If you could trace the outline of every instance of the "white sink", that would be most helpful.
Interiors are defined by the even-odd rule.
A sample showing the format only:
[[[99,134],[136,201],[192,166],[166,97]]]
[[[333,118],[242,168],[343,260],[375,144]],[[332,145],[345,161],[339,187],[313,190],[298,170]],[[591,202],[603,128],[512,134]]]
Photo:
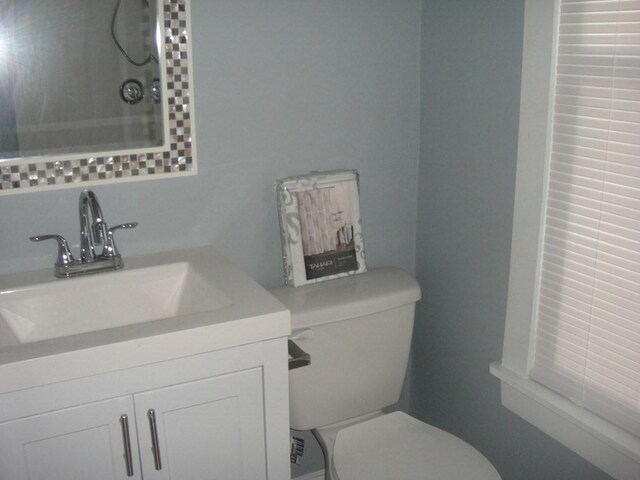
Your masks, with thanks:
[[[277,338],[285,339],[290,333],[290,312],[263,288],[211,247],[197,247],[125,258],[125,269],[68,279],[56,279],[53,275],[53,265],[39,271],[0,275],[0,394],[107,372],[126,369]]]
[[[48,283],[0,292],[0,321],[4,321],[19,341],[25,343],[95,331],[178,316],[214,310],[230,305],[232,300],[209,282],[187,261],[163,265],[62,280],[53,280]]]

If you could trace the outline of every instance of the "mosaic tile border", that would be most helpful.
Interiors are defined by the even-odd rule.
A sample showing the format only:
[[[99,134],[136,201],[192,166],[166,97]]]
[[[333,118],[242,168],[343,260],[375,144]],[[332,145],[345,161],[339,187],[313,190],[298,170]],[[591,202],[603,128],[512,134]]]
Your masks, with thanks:
[[[188,22],[189,18],[187,0],[163,0],[163,19],[165,37],[166,87],[169,129],[168,150],[154,150],[144,153],[99,156],[80,159],[25,163],[4,166],[0,163],[0,193],[16,193],[54,186],[73,186],[82,182],[115,181],[122,179],[140,179],[151,176],[163,176],[169,174],[195,173],[192,107],[190,100],[191,83],[189,67],[190,39]]]

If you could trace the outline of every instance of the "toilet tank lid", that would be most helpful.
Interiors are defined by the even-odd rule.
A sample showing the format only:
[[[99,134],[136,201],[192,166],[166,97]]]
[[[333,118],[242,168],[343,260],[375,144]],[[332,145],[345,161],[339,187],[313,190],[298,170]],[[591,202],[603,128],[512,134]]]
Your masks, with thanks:
[[[416,302],[421,299],[421,290],[417,281],[409,274],[401,269],[392,267],[384,267],[370,270],[360,274],[299,287],[285,286],[271,289],[270,293],[283,303],[291,312],[292,329],[295,330],[320,324],[334,322],[387,310]]]

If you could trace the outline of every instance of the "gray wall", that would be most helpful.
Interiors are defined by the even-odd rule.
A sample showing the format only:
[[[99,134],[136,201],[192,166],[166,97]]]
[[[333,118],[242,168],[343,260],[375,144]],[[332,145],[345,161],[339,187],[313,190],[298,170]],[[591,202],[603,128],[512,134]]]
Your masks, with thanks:
[[[420,167],[416,270],[425,295],[418,309],[414,348],[411,413],[422,419],[462,437],[488,456],[505,480],[584,480],[609,478],[601,472],[500,405],[499,382],[488,373],[488,364],[501,357],[509,263],[517,139],[523,17],[523,0],[423,0],[422,72],[422,145]]]
[[[412,271],[414,264],[419,137],[420,35],[419,0],[313,0],[192,0],[197,138],[199,173],[196,177],[95,186],[108,222],[140,221],[138,229],[119,233],[119,246],[125,256],[146,252],[211,243],[266,287],[282,283],[282,263],[274,184],[276,178],[318,170],[355,167],[361,174],[361,207],[368,265],[395,264]],[[60,233],[76,246],[79,241],[77,211],[78,188],[63,190],[0,196],[0,273],[52,267],[55,256],[55,244],[33,244],[26,238],[33,234]]]

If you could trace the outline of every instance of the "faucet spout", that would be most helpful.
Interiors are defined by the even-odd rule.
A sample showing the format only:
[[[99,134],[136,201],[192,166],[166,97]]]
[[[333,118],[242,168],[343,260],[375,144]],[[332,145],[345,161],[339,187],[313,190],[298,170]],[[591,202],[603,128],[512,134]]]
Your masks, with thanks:
[[[96,261],[97,256],[95,247],[103,242],[106,237],[106,226],[100,205],[96,196],[92,191],[84,189],[81,193],[79,199],[80,239],[81,263],[92,263]]]

